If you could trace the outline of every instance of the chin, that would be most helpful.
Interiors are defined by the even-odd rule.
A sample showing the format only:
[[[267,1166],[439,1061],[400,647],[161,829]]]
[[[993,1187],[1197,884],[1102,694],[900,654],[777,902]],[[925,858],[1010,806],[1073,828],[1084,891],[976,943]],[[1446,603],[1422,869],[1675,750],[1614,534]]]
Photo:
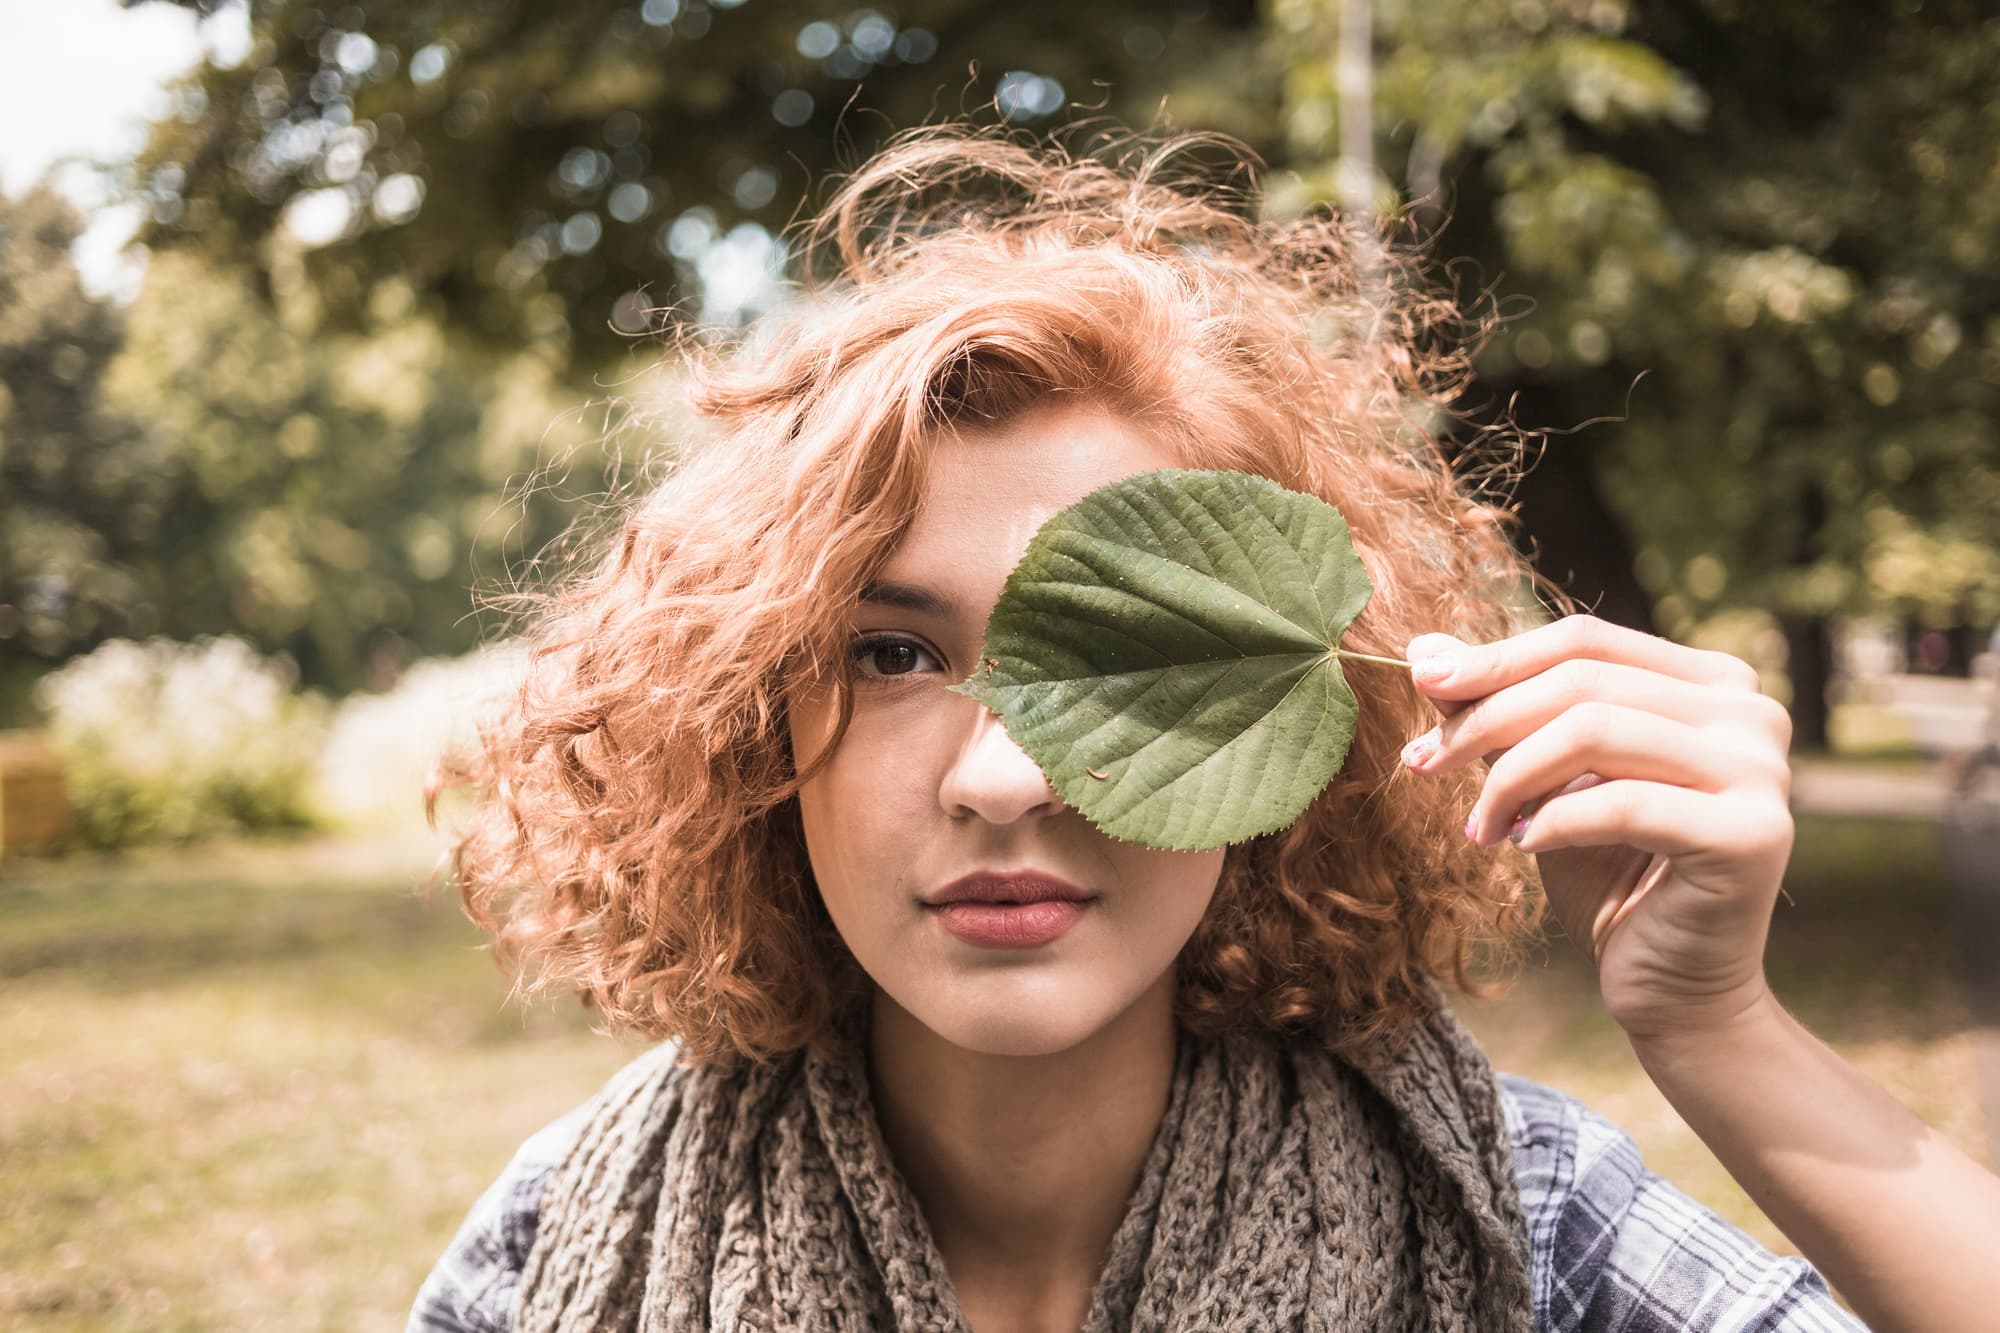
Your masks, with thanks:
[[[1103,996],[1071,994],[1068,988],[1054,987],[1006,997],[928,994],[915,1005],[905,1005],[916,1018],[940,1038],[968,1051],[986,1055],[1024,1057],[1052,1055],[1071,1049],[1094,1035],[1114,1018],[1120,1006],[1105,1004]]]

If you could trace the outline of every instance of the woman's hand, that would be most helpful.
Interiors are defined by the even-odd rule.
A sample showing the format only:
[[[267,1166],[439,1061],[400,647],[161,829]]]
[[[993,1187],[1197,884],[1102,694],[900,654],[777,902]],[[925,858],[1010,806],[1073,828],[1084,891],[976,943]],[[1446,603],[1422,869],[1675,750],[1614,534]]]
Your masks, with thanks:
[[[1695,649],[1585,616],[1573,616],[1488,645],[1467,645],[1443,634],[1420,635],[1407,645],[1416,684],[1446,716],[1440,727],[1411,743],[1404,758],[1418,773],[1445,773],[1484,757],[1491,767],[1465,828],[1483,846],[1509,837],[1536,857],[1551,909],[1563,928],[1596,962],[1603,998],[1616,1021],[1633,1037],[1718,1030],[1767,998],[1763,961],[1768,925],[1795,834],[1789,809],[1788,710],[1762,693],[1754,668],[1728,654]],[[1449,662],[1445,674],[1426,676],[1425,658]]]
[[[1790,719],[1741,660],[1576,616],[1483,646],[1427,634],[1409,642],[1409,659],[1448,655],[1452,671],[1417,683],[1447,718],[1405,753],[1419,772],[1445,772],[1484,758],[1491,764],[1468,824],[1471,836],[1490,846],[1528,816],[1518,844],[1536,855],[1554,915],[1597,964],[1603,996],[1653,1082],[1756,1202],[1874,1328],[1953,1329],[1989,1326],[2000,1291],[1988,1253],[2000,1219],[2000,1181],[1807,1031],[1770,996],[1762,963],[1770,916],[1794,836],[1788,807]]]

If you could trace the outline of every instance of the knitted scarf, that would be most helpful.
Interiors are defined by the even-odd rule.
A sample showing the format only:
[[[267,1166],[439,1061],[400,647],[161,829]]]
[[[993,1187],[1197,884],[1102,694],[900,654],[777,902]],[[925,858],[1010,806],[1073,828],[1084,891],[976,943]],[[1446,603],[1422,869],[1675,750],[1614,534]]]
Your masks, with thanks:
[[[1208,1042],[1180,1033],[1168,1105],[1095,1287],[1083,1330],[1371,1330],[1509,1333],[1530,1328],[1527,1236],[1490,1064],[1441,998],[1401,1055],[1366,1070],[1332,1057],[1323,1041],[1253,1037]],[[771,1064],[680,1068],[667,1044],[629,1065],[600,1092],[584,1131],[548,1180],[515,1314],[519,1333],[717,1329],[970,1332],[924,1217],[888,1154],[870,1100],[862,1033],[848,1027],[837,1059],[801,1052]]]

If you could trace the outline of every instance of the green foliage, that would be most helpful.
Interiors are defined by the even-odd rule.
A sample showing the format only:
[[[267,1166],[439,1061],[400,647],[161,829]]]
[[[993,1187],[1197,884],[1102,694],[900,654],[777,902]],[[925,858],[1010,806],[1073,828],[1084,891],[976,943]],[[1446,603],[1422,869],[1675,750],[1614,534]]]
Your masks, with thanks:
[[[506,344],[552,334],[573,342],[585,367],[613,360],[648,322],[646,311],[702,295],[696,267],[705,251],[727,239],[753,269],[766,261],[764,242],[796,212],[809,183],[857,162],[890,131],[999,99],[999,112],[1023,124],[1063,118],[1071,101],[1145,124],[1170,86],[1187,123],[1255,132],[1263,125],[1247,67],[1258,55],[1250,0],[993,5],[974,0],[926,0],[899,8],[831,7],[806,0],[577,0],[556,6],[528,0],[364,0],[342,7],[276,0],[253,7],[253,50],[238,68],[200,70],[187,93],[188,117],[161,123],[134,180],[154,208],[150,245],[197,250],[226,264],[257,265],[302,206],[333,222],[340,241],[306,256],[307,275],[337,321],[354,321],[384,279],[406,282],[424,309],[465,334]],[[755,308],[711,290],[709,317],[731,323]]]
[[[120,312],[84,296],[68,252],[83,223],[69,204],[44,185],[13,200],[0,199],[0,647],[1,675],[14,680],[32,673],[27,659],[55,660],[114,632],[146,632],[158,623],[163,587],[154,562],[158,549],[193,520],[186,491],[157,440],[104,404],[101,382],[124,341]]]
[[[294,693],[290,664],[262,660],[241,640],[225,638],[184,645],[165,640],[111,640],[46,677],[40,686],[51,742],[62,758],[78,829],[86,842],[98,846],[190,841],[230,831],[296,828],[309,824],[307,786],[324,723],[324,700]]]
[[[385,286],[361,330],[335,334],[320,327],[310,288],[295,279],[260,297],[242,270],[212,264],[190,252],[156,255],[143,293],[130,312],[126,347],[105,376],[106,401],[159,439],[213,518],[167,551],[167,627],[178,636],[230,628],[299,658],[308,680],[348,687],[365,682],[412,647],[425,653],[464,651],[476,640],[467,589],[550,538],[566,520],[553,493],[524,504],[518,493],[527,475],[570,459],[591,440],[547,348],[530,345],[506,357],[451,342],[438,323],[412,311],[408,292]]]
[[[67,251],[80,223],[62,200],[41,188],[0,208],[0,681],[24,679],[111,636],[238,634],[296,658],[309,682],[347,689],[392,671],[410,654],[464,652],[479,636],[467,590],[479,579],[497,583],[574,519],[558,485],[591,443],[610,440],[613,411],[593,430],[549,343],[523,345],[507,356],[451,341],[440,323],[415,312],[408,288],[385,283],[359,330],[330,334],[294,256],[261,294],[246,271],[181,251],[155,255],[138,301],[124,309],[84,297]],[[642,401],[650,386],[628,381],[623,394]]]
[[[980,670],[952,689],[992,707],[1066,801],[1114,837],[1164,848],[1196,851],[1242,841],[1290,825],[1339,769],[1354,735],[1359,706],[1336,661],[1339,636],[1366,605],[1373,589],[1340,514],[1322,501],[1243,473],[1169,470],[1147,473],[1101,488],[1046,521],[1007,580],[988,623]]]
[[[90,409],[54,402],[25,434],[62,467],[31,514],[9,493],[0,545],[30,546],[0,604],[59,603],[68,621],[28,651],[57,661],[111,634],[241,634],[296,658],[306,681],[339,689],[382,684],[410,657],[463,653],[479,636],[467,590],[538,581],[523,564],[580,515],[567,502],[600,491],[590,474],[620,470],[628,401],[650,391],[649,304],[729,324],[774,298],[785,247],[773,239],[806,183],[856,161],[887,132],[998,95],[1009,118],[1043,124],[1100,97],[1095,79],[1117,84],[1115,111],[1144,122],[1169,83],[1198,123],[1259,123],[1235,94],[1244,60],[1258,58],[1247,0],[1218,5],[1039,6],[1031,12],[940,0],[907,12],[826,10],[800,1],[584,0],[572,5],[371,1],[337,8],[280,0],[252,7],[248,59],[193,70],[122,183],[123,199],[142,205],[151,264],[139,301],[124,314],[79,300],[71,277],[23,300],[24,343],[45,361],[68,343],[85,344]],[[130,560],[102,535],[119,529],[71,505],[85,439],[132,484]],[[675,449],[676,416],[641,400],[649,422],[632,471]],[[19,256],[23,272],[70,272],[54,240]],[[84,313],[103,326],[90,343],[64,323]],[[568,491],[540,483],[575,468],[588,482]],[[6,383],[55,383],[30,363]]]
[[[649,304],[728,324],[779,297],[780,228],[828,176],[859,161],[892,130],[978,107],[1034,130],[1101,110],[1111,122],[1233,132],[1272,161],[1275,210],[1314,208],[1334,197],[1340,83],[1336,0],[994,7],[961,0],[831,11],[797,0],[582,0],[570,5],[275,1],[254,6],[248,59],[191,73],[123,185],[146,211],[155,264],[131,321],[81,298],[62,251],[75,226],[46,195],[12,203],[0,231],[0,653],[10,672],[60,659],[111,634],[245,632],[298,658],[307,679],[344,687],[378,678],[407,656],[468,648],[465,588],[563,527],[554,504],[501,512],[506,484],[577,443],[539,440],[542,425],[624,379]],[[2000,129],[2000,31],[1977,0],[1746,6],[1731,0],[1375,0],[1373,89],[1378,188],[1476,290],[1491,282],[1506,318],[1484,353],[1481,390],[1535,428],[1626,416],[1624,424],[1553,437],[1520,488],[1525,527],[1548,572],[1675,632],[1734,605],[1799,617],[1861,611],[1983,625],[2000,615],[1991,515],[2000,509],[2000,184],[1990,164]]]
[[[2000,126],[2000,27],[1975,0],[1892,6],[1855,3],[1748,6],[1717,0],[1635,5],[1597,0],[1401,0],[1376,4],[1376,114],[1383,181],[1446,256],[1471,256],[1514,306],[1481,365],[1488,384],[1520,397],[1539,426],[1631,413],[1622,426],[1551,439],[1544,469],[1582,468],[1612,507],[1671,631],[1718,607],[1754,605],[1802,615],[1882,611],[1977,625],[2000,617],[2000,566],[1991,557],[2000,479],[2000,183],[1990,164]],[[1284,114],[1288,144],[1303,173],[1290,208],[1334,197],[1330,167],[1338,121],[1335,0],[1280,0],[1269,11],[1292,60]],[[1928,581],[1906,578],[1913,533],[1945,558]]]

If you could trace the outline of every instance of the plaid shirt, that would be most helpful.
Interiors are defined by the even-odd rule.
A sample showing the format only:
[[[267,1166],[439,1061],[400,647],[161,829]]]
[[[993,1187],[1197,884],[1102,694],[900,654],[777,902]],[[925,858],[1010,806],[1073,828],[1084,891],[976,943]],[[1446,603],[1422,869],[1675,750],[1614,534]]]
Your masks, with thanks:
[[[1538,1333],[1676,1333],[1693,1330],[1739,1333],[1833,1333],[1866,1328],[1834,1300],[1819,1273],[1801,1258],[1773,1256],[1746,1234],[1645,1169],[1634,1142],[1615,1125],[1562,1093],[1505,1073],[1498,1080],[1530,1240],[1534,1327]],[[532,1136],[478,1202],[419,1293],[408,1326],[409,1333],[508,1333],[515,1292],[534,1235],[544,1181],[583,1123],[582,1107]]]

